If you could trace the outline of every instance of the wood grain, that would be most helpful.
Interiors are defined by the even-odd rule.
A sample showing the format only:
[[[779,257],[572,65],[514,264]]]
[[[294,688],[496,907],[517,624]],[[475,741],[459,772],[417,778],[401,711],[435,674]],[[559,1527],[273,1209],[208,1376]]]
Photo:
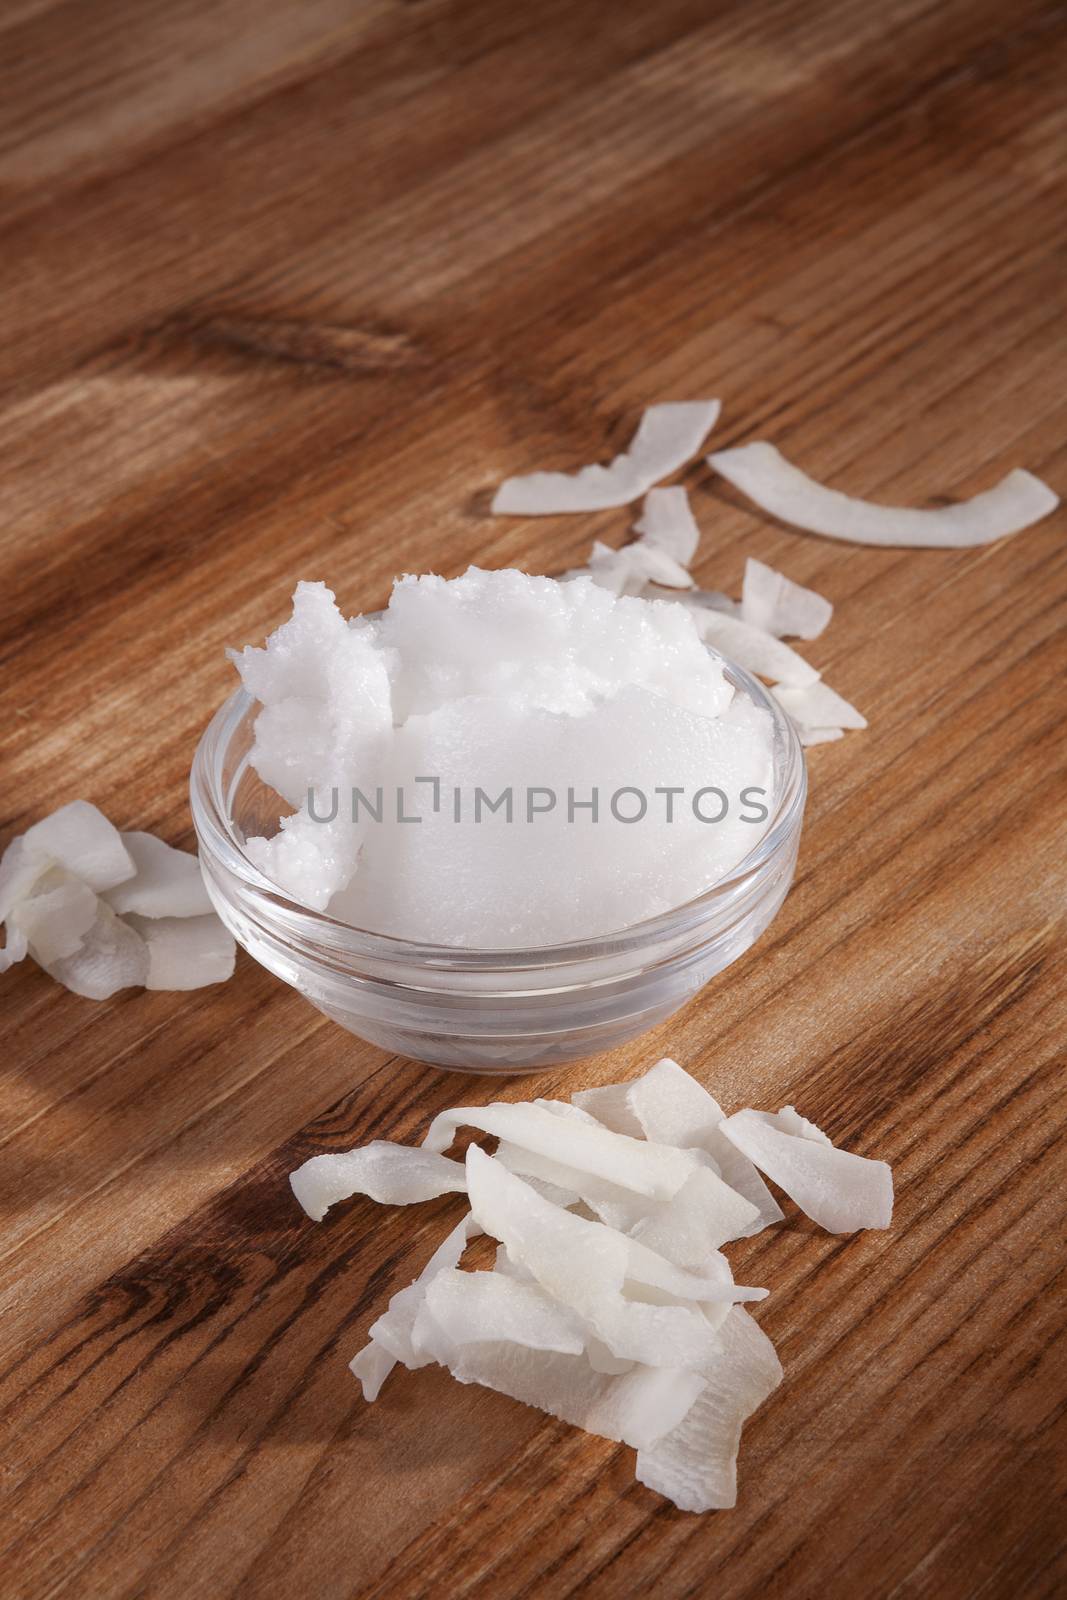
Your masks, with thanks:
[[[15,0],[0,12],[0,660],[3,841],[64,800],[87,795],[121,823],[191,843],[185,781],[197,734],[230,684],[223,652],[278,623],[296,578],[325,577],[353,612],[381,604],[394,572],[511,563],[558,572],[627,524],[619,514],[520,523],[486,516],[487,490],[507,472],[605,457],[652,399],[723,395],[722,444],[768,435],[819,476],[859,493],[920,504],[977,490],[1017,463],[1066,486],[1067,12],[1061,4],[983,0],[749,0],[537,0],[516,9],[486,0],[96,0]],[[97,1006],[61,991],[28,963],[2,980],[0,1589],[6,1597],[564,1597],[1050,1597],[1064,1590],[1063,1112],[1064,516],[982,552],[895,552],[830,544],[763,520],[698,464],[685,475],[704,534],[698,577],[736,592],[747,553],[830,595],[836,617],[808,655],[870,718],[871,730],[811,755],[812,799],[795,890],[762,943],[654,1036],[553,1079],[553,1093],[628,1074],[669,1050],[732,1104],[797,1102],[838,1140],[893,1161],[900,1200],[891,1232],[835,1240],[798,1219],[733,1251],[741,1277],[773,1286],[759,1319],[780,1347],[788,1379],[745,1433],[738,1509],[702,1519],[678,1513],[633,1482],[631,1456],[431,1370],[399,1377],[376,1408],[364,1408],[344,1367],[380,1305],[426,1259],[455,1206],[394,1213],[355,1203],[316,1227],[296,1216],[284,1175],[302,1156],[378,1136],[414,1138],[438,1108],[499,1090],[388,1058],[328,1023],[244,957],[232,984],[206,995],[130,994]]]

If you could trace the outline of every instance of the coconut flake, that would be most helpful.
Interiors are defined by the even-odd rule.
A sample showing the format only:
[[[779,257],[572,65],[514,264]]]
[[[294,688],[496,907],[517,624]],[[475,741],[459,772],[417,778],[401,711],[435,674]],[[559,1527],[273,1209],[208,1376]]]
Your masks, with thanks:
[[[428,1315],[452,1345],[506,1341],[534,1350],[576,1355],[584,1352],[585,1336],[580,1320],[536,1285],[496,1271],[467,1272],[448,1268],[438,1273],[428,1284],[420,1317]],[[420,1346],[420,1325],[417,1319],[414,1342]]]
[[[149,954],[147,946],[136,930],[124,923],[104,901],[98,901],[95,919],[78,949],[72,954],[45,965],[45,971],[77,995],[96,1000],[106,999],[123,988],[145,985],[149,969]]]
[[[360,1173],[359,1189],[389,1199],[441,1192],[441,1174],[455,1188],[457,1165],[427,1145],[449,1143],[459,1126],[478,1126],[502,1140],[494,1158],[470,1144],[464,1162],[471,1209],[412,1284],[395,1294],[371,1330],[371,1341],[351,1363],[368,1399],[375,1398],[396,1359],[414,1369],[436,1361],[461,1381],[489,1387],[594,1433],[638,1448],[637,1478],[686,1510],[701,1511],[736,1502],[736,1455],[743,1421],[778,1383],[782,1372],[771,1344],[738,1303],[764,1297],[766,1290],[738,1286],[719,1244],[760,1227],[762,1199],[779,1215],[743,1146],[801,1202],[798,1190],[810,1190],[825,1212],[871,1212],[873,1195],[888,1221],[892,1190],[887,1167],[835,1150],[824,1132],[789,1105],[774,1113],[745,1111],[725,1120],[714,1098],[676,1063],[666,1058],[631,1083],[581,1092],[579,1104],[543,1099],[531,1105],[461,1108],[436,1118],[423,1148],[408,1152],[381,1142],[341,1157],[317,1157],[293,1174],[293,1189],[312,1216],[354,1187],[337,1169],[344,1161],[383,1165],[384,1186]],[[654,1158],[638,1175],[646,1185],[659,1180],[660,1155],[667,1151],[687,1170],[664,1199],[626,1186],[636,1151]],[[457,1271],[468,1238],[483,1229],[498,1241],[492,1271]],[[627,1234],[585,1212],[586,1203],[620,1204],[620,1194],[629,1207]],[[735,1175],[757,1187],[751,1201],[734,1191]],[[404,1187],[428,1166],[432,1174],[424,1191]],[[584,1166],[555,1158],[552,1134],[567,1158],[579,1152]],[[537,1190],[562,1194],[578,1209],[567,1210]],[[508,1169],[507,1161],[533,1169],[526,1177]],[[572,1182],[571,1191],[535,1172]]]
[[[814,640],[820,636],[830,621],[833,613],[833,604],[816,592],[798,584],[756,559],[747,558],[741,598],[741,616],[743,621],[777,637],[796,637],[806,640]]]
[[[132,912],[148,917],[193,917],[213,914],[213,908],[202,878],[198,858],[190,853],[175,848],[146,832],[135,831],[121,833],[121,840],[135,867],[135,875],[107,892],[105,896],[112,909],[121,914]]]
[[[310,1158],[289,1175],[290,1185],[299,1204],[313,1221],[321,1221],[332,1206],[359,1193],[386,1205],[404,1205],[432,1200],[445,1194],[466,1192],[465,1168],[457,1162],[419,1147],[404,1146],[390,1141],[375,1141],[347,1152],[327,1153]]]
[[[509,478],[498,488],[491,507],[494,514],[533,515],[594,511],[624,505],[644,495],[652,486],[684,465],[698,452],[720,413],[719,400],[655,405],[646,410],[628,451],[616,456],[609,466],[590,465],[573,474],[551,471]]]
[[[588,573],[594,583],[618,596],[640,594],[645,582],[644,576],[637,568],[633,557],[634,545],[615,549],[596,539],[590,551]]]
[[[75,800],[33,825],[22,837],[24,850],[28,856],[43,856],[63,867],[98,893],[113,887],[134,875],[135,866],[120,834],[97,807],[83,800]]]
[[[28,944],[25,936],[16,926],[8,925],[5,946],[0,952],[0,974],[6,972],[10,967],[24,959],[28,953]]]
[[[525,1265],[543,1289],[577,1314],[615,1356],[652,1365],[692,1368],[704,1360],[715,1332],[697,1305],[657,1304],[625,1298],[622,1290],[628,1282],[675,1274],[670,1282],[693,1284],[698,1294],[718,1301],[733,1294],[720,1283],[691,1279],[648,1250],[598,1222],[590,1222],[543,1201],[530,1187],[473,1144],[467,1151],[467,1173],[472,1212],[482,1228],[506,1246],[509,1256]]]
[[[505,1167],[535,1187],[542,1196],[565,1208],[581,1200],[605,1224],[626,1232],[647,1214],[651,1202],[645,1197],[580,1169],[558,1162],[505,1140],[500,1140],[495,1156]]]
[[[27,849],[24,836],[20,836],[10,841],[0,858],[0,922],[6,922],[19,902],[30,895],[37,882],[54,864],[50,857],[40,852]]]
[[[32,892],[19,902],[10,913],[10,924],[23,935],[28,949],[41,966],[46,968],[80,950],[96,920],[99,901],[93,890],[62,868],[55,867],[48,870],[34,885]]]
[[[692,589],[682,593],[676,593],[666,597],[647,586],[643,593],[645,598],[668,598],[676,603],[683,604],[698,612],[710,610],[719,612],[725,615],[740,618],[741,604],[722,591],[714,591],[699,589]]]
[[[699,545],[700,535],[698,526],[692,514],[687,493],[683,486],[651,489],[645,498],[640,519],[635,523],[635,529],[647,545],[661,550],[684,570],[690,568]]]
[[[734,1307],[724,1322],[715,1351],[700,1373],[705,1385],[684,1419],[652,1446],[639,1450],[636,1468],[637,1481],[670,1499],[680,1509],[697,1513],[736,1505],[736,1462],[742,1424],[781,1381],[782,1369],[770,1340],[742,1308]]]
[[[826,1145],[832,1145],[832,1142],[822,1129],[814,1123],[800,1115],[792,1105],[786,1105],[780,1109],[773,1120],[782,1131]]]
[[[611,1132],[601,1127],[564,1119],[537,1105],[495,1102],[483,1107],[461,1107],[443,1112],[434,1119],[423,1141],[424,1147],[443,1153],[451,1144],[459,1127],[469,1126],[637,1193],[659,1200],[671,1198],[694,1168],[701,1164],[696,1156]]]
[[[584,1356],[563,1355],[507,1342],[484,1342],[452,1346],[431,1320],[425,1320],[421,1334],[422,1350],[448,1369],[459,1382],[478,1384],[531,1406],[594,1435],[646,1450],[679,1425],[704,1387],[704,1379],[694,1373],[636,1366],[618,1376],[596,1371]]]
[[[866,718],[844,698],[822,681],[803,688],[780,686],[774,690],[775,697],[798,726],[801,733],[837,730],[839,735],[843,729],[862,730],[868,726]]]
[[[629,1080],[575,1092],[572,1098],[572,1103],[592,1116],[611,1131],[637,1138],[644,1138],[644,1130],[630,1104],[629,1096],[632,1085]]]
[[[887,1163],[855,1155],[803,1134],[787,1131],[791,1125],[751,1110],[743,1110],[724,1120],[720,1131],[755,1165],[790,1196],[805,1214],[831,1233],[847,1233],[863,1228],[887,1228],[891,1221],[893,1201],[892,1173]]]
[[[708,1168],[693,1173],[674,1197],[663,1203],[636,1225],[631,1236],[676,1265],[698,1272],[723,1243],[749,1235],[759,1222],[759,1210]]]
[[[629,1085],[629,1101],[634,1117],[649,1139],[668,1145],[707,1151],[724,1181],[758,1210],[758,1216],[743,1236],[757,1233],[784,1215],[753,1164],[723,1135],[724,1112],[713,1096],[675,1061],[666,1057]]]
[[[1012,470],[995,487],[966,501],[930,510],[889,507],[851,497],[817,483],[783,457],[771,443],[757,442],[710,455],[707,462],[760,508],[788,523],[825,536],[878,546],[956,548],[980,546],[1022,530],[1051,513],[1060,502],[1055,493],[1039,479],[1025,470]]]
[[[804,687],[817,683],[820,675],[814,667],[783,641],[740,619],[710,608],[691,612],[704,641],[747,670],[771,681],[797,687]]]
[[[373,1402],[377,1399],[383,1385],[396,1364],[396,1360],[386,1348],[372,1339],[349,1363],[350,1370],[360,1381],[365,1402]]]
[[[126,925],[141,937],[148,952],[148,969],[144,982],[146,988],[152,990],[182,991],[193,990],[230,979],[234,971],[236,948],[233,936],[213,912],[208,916],[186,917],[144,917],[130,914]]]
[[[589,559],[589,574],[595,583],[619,596],[641,596],[650,583],[671,589],[688,589],[693,581],[688,572],[666,552],[640,541],[615,550],[598,540],[594,542]]]
[[[386,1312],[372,1325],[370,1342],[349,1362],[351,1371],[360,1379],[365,1401],[375,1401],[398,1358],[410,1366],[426,1364],[415,1353],[411,1344],[411,1333],[427,1286],[440,1271],[456,1268],[469,1241],[481,1232],[472,1215],[468,1212],[453,1229],[431,1257],[422,1271],[412,1283],[392,1297]]]

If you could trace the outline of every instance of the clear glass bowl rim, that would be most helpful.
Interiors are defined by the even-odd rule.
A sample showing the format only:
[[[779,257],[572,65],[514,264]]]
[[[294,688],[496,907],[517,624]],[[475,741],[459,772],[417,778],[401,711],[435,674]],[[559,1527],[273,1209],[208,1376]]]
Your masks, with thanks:
[[[661,940],[675,938],[729,912],[732,900],[743,901],[754,883],[795,837],[803,815],[807,789],[805,757],[793,723],[772,694],[753,675],[708,646],[722,664],[729,681],[771,714],[776,741],[781,738],[785,749],[784,772],[768,828],[738,864],[699,895],[677,907],[609,933],[553,945],[512,948],[457,947],[410,940],[357,927],[295,901],[258,870],[246,854],[230,815],[229,796],[224,788],[224,765],[232,738],[256,702],[242,687],[234,691],[217,710],[197,744],[190,775],[190,803],[201,852],[208,852],[212,866],[236,877],[247,892],[269,905],[294,935],[298,931],[307,939],[324,939],[336,955],[409,965],[425,964],[440,970],[494,973],[568,965],[592,960],[607,953],[635,952]]]

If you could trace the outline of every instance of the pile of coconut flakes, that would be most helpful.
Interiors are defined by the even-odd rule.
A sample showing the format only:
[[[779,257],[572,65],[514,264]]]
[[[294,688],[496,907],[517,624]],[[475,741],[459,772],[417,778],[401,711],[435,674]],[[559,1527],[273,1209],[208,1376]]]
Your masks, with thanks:
[[[636,1478],[688,1512],[730,1507],[736,1501],[736,1461],[742,1424],[780,1382],[782,1371],[771,1342],[745,1308],[769,1291],[737,1285],[721,1247],[781,1220],[783,1214],[763,1179],[768,1177],[817,1223],[834,1234],[889,1226],[894,1202],[889,1165],[836,1149],[822,1131],[787,1105],[775,1115],[746,1109],[726,1117],[714,1098],[673,1060],[663,1059],[638,1079],[575,1093],[571,1103],[545,1099],[448,1110],[435,1118],[419,1147],[377,1141],[349,1152],[315,1156],[290,1175],[293,1191],[307,1215],[319,1222],[330,1207],[357,1193],[394,1206],[465,1193],[469,1207],[413,1283],[393,1295],[351,1367],[372,1402],[397,1362],[413,1370],[436,1362],[460,1381],[496,1390],[589,1432],[637,1449]],[[482,1233],[497,1241],[493,1268],[466,1271],[461,1262],[469,1242]],[[463,1161],[445,1155],[462,1127],[497,1139],[493,1156],[472,1142]]]

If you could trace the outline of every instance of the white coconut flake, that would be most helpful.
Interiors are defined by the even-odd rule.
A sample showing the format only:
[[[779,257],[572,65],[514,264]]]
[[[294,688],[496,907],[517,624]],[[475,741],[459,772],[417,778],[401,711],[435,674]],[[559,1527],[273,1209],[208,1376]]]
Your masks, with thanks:
[[[883,506],[842,494],[819,484],[785,459],[773,445],[762,441],[709,455],[709,464],[763,510],[792,525],[829,537],[885,547],[959,548],[980,546],[1024,529],[1050,514],[1059,504],[1058,496],[1038,478],[1023,469],[1010,472],[995,487],[964,502],[928,510]]]
[[[596,1371],[584,1356],[562,1355],[503,1341],[465,1344],[454,1348],[431,1322],[423,1328],[422,1348],[464,1384],[474,1383],[506,1395],[594,1435],[642,1449],[651,1447],[681,1422],[704,1387],[704,1379],[693,1373],[636,1366],[618,1375]]]
[[[80,950],[97,918],[99,899],[93,890],[62,868],[53,867],[37,880],[31,893],[20,901],[10,913],[10,924],[23,935],[28,949],[40,965],[46,968]]]
[[[716,1350],[700,1373],[705,1386],[682,1421],[653,1445],[639,1451],[636,1468],[638,1481],[672,1501],[680,1510],[697,1512],[733,1507],[737,1502],[736,1463],[742,1424],[781,1381],[782,1369],[770,1341],[741,1307],[733,1307],[723,1325]]]
[[[7,925],[7,947],[0,955],[0,973],[28,953],[58,981],[83,997],[103,1000],[124,987],[187,989],[229,978],[234,966],[235,942],[211,909],[195,857],[173,849],[143,832],[122,834],[90,803],[76,800],[43,819],[9,844],[0,863],[0,921]],[[135,906],[145,909],[147,920],[134,914]]]
[[[782,1131],[826,1145],[832,1145],[832,1141],[816,1124],[800,1115],[792,1105],[786,1105],[780,1109],[773,1120]]]
[[[630,1105],[636,1120],[648,1138],[664,1144],[706,1151],[724,1181],[757,1209],[758,1216],[744,1235],[755,1234],[784,1216],[754,1165],[744,1157],[722,1133],[724,1112],[713,1096],[675,1061],[666,1057],[629,1085]]]
[[[396,1365],[395,1357],[383,1346],[372,1340],[349,1362],[350,1370],[360,1381],[365,1401],[369,1403],[376,1401],[384,1383]]]
[[[845,1233],[864,1228],[884,1229],[890,1225],[893,1202],[892,1172],[885,1162],[854,1155],[806,1135],[788,1131],[768,1116],[745,1109],[722,1121],[721,1132],[761,1171],[788,1194],[806,1215],[831,1233]]]
[[[708,1168],[693,1173],[673,1198],[659,1206],[636,1225],[631,1236],[680,1267],[699,1271],[722,1244],[749,1235],[759,1220],[759,1210]]]
[[[635,525],[635,530],[643,539],[646,544],[662,551],[684,570],[691,566],[699,545],[700,531],[691,511],[687,491],[681,486],[651,489],[645,498],[641,516]]]
[[[422,1142],[426,1148],[443,1153],[452,1142],[459,1128],[468,1126],[564,1164],[605,1179],[635,1193],[655,1199],[669,1199],[700,1162],[693,1155],[614,1133],[601,1127],[563,1119],[536,1105],[496,1102],[484,1107],[463,1107],[443,1112],[435,1118]]]
[[[124,988],[146,985],[149,969],[149,953],[145,942],[135,930],[120,919],[105,902],[99,900],[94,921],[76,952],[44,966],[50,975],[77,995],[94,1000],[105,999]]]
[[[25,935],[15,926],[9,925],[7,929],[6,944],[0,952],[0,974],[4,973],[12,966],[25,959],[28,953],[28,945]]]
[[[647,409],[628,450],[616,457],[609,466],[590,465],[573,474],[551,471],[509,478],[498,488],[491,507],[494,514],[537,515],[594,511],[624,505],[647,493],[658,482],[680,468],[697,454],[720,413],[719,400],[660,404]]]
[[[370,1342],[350,1361],[350,1368],[361,1382],[365,1401],[375,1401],[398,1358],[411,1366],[424,1364],[411,1347],[411,1333],[427,1286],[439,1272],[457,1267],[468,1242],[481,1231],[469,1211],[451,1231],[413,1282],[391,1298],[387,1312],[372,1325]]]
[[[652,1304],[624,1298],[623,1287],[632,1277],[661,1277],[672,1269],[662,1260],[654,1273],[649,1264],[655,1255],[598,1222],[590,1222],[544,1201],[526,1184],[472,1144],[467,1153],[467,1173],[472,1212],[482,1228],[506,1246],[509,1256],[525,1265],[544,1290],[577,1313],[613,1355],[651,1365],[689,1368],[701,1364],[715,1335],[698,1304]],[[697,1292],[717,1301],[731,1294],[721,1283],[701,1283]]]
[[[816,592],[794,582],[772,568],[753,558],[747,558],[741,600],[741,617],[743,621],[777,637],[795,637],[810,641],[819,637],[830,622],[833,612],[833,604]]]
[[[589,574],[595,583],[617,595],[641,596],[650,584],[673,590],[690,588],[693,582],[688,572],[667,553],[641,541],[614,550],[599,540],[594,542],[589,559]]]
[[[40,852],[27,849],[24,836],[18,836],[9,843],[0,859],[0,922],[6,922],[19,902],[31,894],[38,881],[54,864],[51,858]]]
[[[118,914],[132,912],[148,917],[193,917],[213,914],[213,908],[201,875],[198,858],[190,853],[175,848],[146,832],[135,831],[121,833],[122,843],[135,865],[135,875],[107,892],[104,897]]]
[[[634,559],[634,545],[615,549],[597,539],[590,550],[588,574],[597,586],[608,590],[617,596],[629,595],[634,596],[639,595],[646,581]]]
[[[95,805],[76,799],[29,828],[22,838],[23,848],[28,856],[40,855],[65,868],[99,894],[134,876],[135,866],[119,832]]]
[[[709,610],[716,611],[728,616],[740,617],[741,610],[740,603],[722,591],[694,589],[664,597],[661,591],[655,591],[647,586],[642,592],[644,598],[668,598],[699,612]]]
[[[546,1294],[538,1286],[495,1271],[469,1272],[449,1268],[437,1274],[427,1286],[423,1308],[452,1345],[506,1341],[534,1350],[577,1355],[585,1349],[585,1334],[579,1318]],[[415,1345],[420,1344],[417,1323]]]
[[[541,1195],[566,1208],[581,1200],[604,1223],[625,1232],[646,1215],[652,1203],[648,1198],[575,1167],[565,1164],[501,1139],[495,1156],[506,1168],[535,1186]]]
[[[796,687],[806,687],[818,682],[820,674],[814,667],[783,641],[740,619],[710,608],[691,612],[703,640],[742,667],[770,681]]]
[[[389,1141],[375,1141],[347,1152],[325,1153],[308,1159],[288,1177],[294,1194],[307,1216],[319,1222],[333,1205],[359,1194],[385,1205],[404,1205],[424,1202],[451,1193],[466,1193],[466,1174],[462,1164],[420,1147],[405,1146]]]
[[[188,991],[228,980],[234,972],[236,949],[234,938],[217,916],[213,913],[205,916],[175,917],[143,917],[131,914],[125,919],[127,926],[139,935],[147,950],[149,965],[143,985],[149,990]]]
[[[845,699],[822,681],[804,688],[780,686],[773,691],[776,698],[797,725],[801,733],[831,730],[862,730],[868,726],[867,719]]]
[[[630,1104],[629,1094],[632,1084],[629,1080],[578,1091],[572,1096],[572,1103],[592,1116],[611,1131],[637,1138],[644,1138],[644,1130]]]

